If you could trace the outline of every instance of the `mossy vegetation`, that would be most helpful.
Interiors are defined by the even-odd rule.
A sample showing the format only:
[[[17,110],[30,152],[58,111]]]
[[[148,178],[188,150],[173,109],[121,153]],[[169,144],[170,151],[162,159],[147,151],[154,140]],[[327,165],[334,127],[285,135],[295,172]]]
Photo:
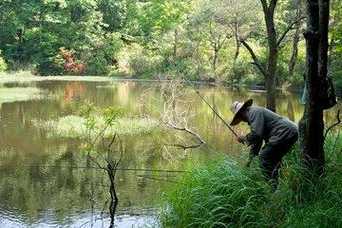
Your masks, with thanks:
[[[0,88],[0,104],[3,103],[8,103],[18,101],[25,101],[29,100],[38,99],[42,98],[42,93],[44,92],[40,89],[32,87],[15,87],[11,88]]]
[[[135,117],[121,117],[112,122],[110,125],[107,125],[104,117],[95,117],[90,131],[89,125],[89,121],[85,117],[73,115],[69,115],[67,116],[61,117],[55,120],[42,121],[40,120],[34,120],[33,123],[36,127],[38,127],[47,131],[49,137],[76,138],[80,138],[95,137],[104,129],[104,137],[110,137],[116,133],[120,135],[145,135],[150,133],[155,130],[157,130],[159,125],[158,121],[150,118],[142,117],[143,118]]]
[[[45,77],[35,76],[29,71],[16,71],[18,72],[13,72],[9,73],[5,72],[0,72],[0,84],[9,83],[24,83],[29,82],[50,81],[76,81],[103,82],[112,81],[112,79],[108,77],[94,76],[89,77],[79,76],[65,76],[61,77],[57,76],[47,76]]]

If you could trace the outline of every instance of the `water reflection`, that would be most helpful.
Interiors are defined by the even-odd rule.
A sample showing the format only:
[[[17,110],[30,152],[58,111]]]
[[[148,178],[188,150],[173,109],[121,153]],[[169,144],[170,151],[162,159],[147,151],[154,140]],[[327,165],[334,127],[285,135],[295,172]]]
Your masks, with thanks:
[[[66,103],[69,102],[76,100],[81,100],[82,97],[81,97],[84,93],[86,89],[85,85],[83,83],[79,82],[68,82],[65,87],[64,92],[64,100]]]
[[[162,110],[165,99],[161,92],[162,87],[168,85],[157,83],[119,82],[48,82],[29,83],[24,86],[36,87],[46,93],[44,98],[3,102],[0,111],[0,149],[0,227],[51,227],[55,226],[76,227],[83,225],[87,227],[106,227],[109,223],[107,214],[102,213],[108,196],[108,183],[106,175],[102,170],[94,169],[81,150],[83,142],[78,139],[47,137],[47,132],[34,126],[31,121],[37,119],[44,121],[77,113],[83,103],[92,103],[99,107],[120,106],[128,116],[132,116],[148,114],[157,117]],[[191,110],[195,115],[191,122],[209,145],[199,150],[189,151],[186,155],[182,150],[162,149],[166,139],[156,134],[128,136],[123,139],[125,151],[121,167],[141,170],[118,171],[117,188],[120,201],[117,223],[118,227],[129,227],[133,224],[152,224],[156,222],[156,209],[146,211],[142,209],[158,208],[158,192],[172,183],[177,173],[146,171],[155,169],[172,170],[183,170],[192,165],[204,162],[215,157],[214,151],[240,154],[240,145],[236,144],[230,133],[208,107],[199,100],[192,88],[187,88],[182,99],[191,103]],[[200,86],[199,90],[223,115],[229,121],[232,117],[229,107],[234,100],[244,100],[252,97],[257,105],[265,105],[264,94],[248,91],[233,91],[225,88]],[[303,107],[299,102],[299,96],[294,94],[279,95],[277,110],[297,122],[302,115]],[[334,111],[325,112],[325,117],[328,122],[334,121],[335,116]],[[242,132],[246,130],[246,125],[236,129]]]

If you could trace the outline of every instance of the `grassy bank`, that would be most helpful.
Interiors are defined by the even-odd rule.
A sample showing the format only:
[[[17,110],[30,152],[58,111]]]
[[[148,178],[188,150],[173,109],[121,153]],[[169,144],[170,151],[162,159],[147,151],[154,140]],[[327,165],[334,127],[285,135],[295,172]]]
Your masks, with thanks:
[[[172,189],[165,193],[165,206],[161,218],[164,227],[342,227],[342,221],[340,206],[342,202],[342,154],[342,137],[330,136],[326,143],[327,167],[325,176],[320,178],[317,183],[310,183],[309,179],[304,177],[304,173],[299,164],[299,153],[297,148],[287,155],[282,169],[279,188],[273,193],[269,185],[265,183],[258,169],[258,163],[256,160],[250,169],[245,168],[230,158],[223,157],[205,166],[195,168],[181,179],[180,183]]]

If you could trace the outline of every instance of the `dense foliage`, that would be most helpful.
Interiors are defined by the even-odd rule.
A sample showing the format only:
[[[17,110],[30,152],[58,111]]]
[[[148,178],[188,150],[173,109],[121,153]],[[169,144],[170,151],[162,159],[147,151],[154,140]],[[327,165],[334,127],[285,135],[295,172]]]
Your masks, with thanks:
[[[330,60],[331,70],[330,74],[335,80],[337,84],[341,89],[342,85],[342,64],[341,60],[342,56],[342,19],[341,21],[342,15],[342,2],[337,0],[335,0],[331,3],[333,4],[332,17],[331,37],[330,56]]]
[[[141,78],[183,78],[191,80],[202,80],[207,79],[224,81],[235,84],[264,84],[264,79],[258,70],[251,64],[252,60],[247,50],[241,44],[240,40],[247,40],[260,60],[265,62],[267,54],[267,38],[265,34],[264,17],[260,2],[252,0],[241,1],[235,0],[191,0],[183,1],[151,0],[147,1],[129,0],[43,0],[33,1],[6,0],[0,2],[0,49],[6,63],[0,60],[0,70],[4,70],[7,63],[9,70],[27,68],[40,75],[123,75]],[[302,85],[305,57],[305,42],[302,34],[305,26],[304,19],[294,23],[299,17],[305,16],[305,10],[301,0],[281,0],[277,5],[275,19],[278,39],[290,28],[281,45],[277,67],[277,85]],[[341,2],[336,0],[332,2],[331,44],[331,74],[338,84],[342,84],[341,47]],[[62,57],[68,51],[71,58]]]
[[[0,55],[0,72],[5,71],[7,69],[7,65],[3,57]],[[1,55],[1,51],[0,53]]]

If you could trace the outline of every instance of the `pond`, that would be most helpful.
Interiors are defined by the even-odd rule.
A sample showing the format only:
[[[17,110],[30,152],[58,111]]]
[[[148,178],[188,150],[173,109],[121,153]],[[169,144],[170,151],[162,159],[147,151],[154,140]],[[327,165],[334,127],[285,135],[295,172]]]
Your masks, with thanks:
[[[173,129],[164,129],[162,134],[157,128],[158,115],[163,112],[165,100],[162,90],[168,87],[168,83],[130,81],[90,80],[85,81],[70,77],[69,80],[23,80],[19,82],[11,81],[1,83],[0,92],[0,227],[109,227],[108,205],[109,193],[109,183],[105,172],[91,164],[83,152],[84,140],[73,127],[77,123],[82,105],[91,103],[98,108],[115,107],[122,109],[121,123],[118,127],[124,150],[116,180],[119,202],[116,220],[116,227],[158,227],[158,216],[162,191],[174,184],[182,173],[190,167],[203,163],[224,153],[239,157],[245,149],[238,145],[222,123],[198,97],[191,86],[186,86],[176,102],[180,110],[186,109],[189,113],[189,128],[195,131],[206,141],[206,145],[192,150],[183,150],[169,145],[179,143],[188,143],[185,136]],[[264,93],[260,91],[239,91],[220,87],[195,85],[206,99],[218,108],[227,121],[233,117],[228,108],[233,101],[253,98],[255,104],[263,106],[265,102]],[[289,93],[278,95],[278,108],[280,113],[296,121],[302,116],[303,107],[299,101],[299,95]],[[324,117],[330,122],[334,120],[334,111],[328,111]],[[246,126],[235,129],[241,132],[246,132]],[[134,128],[129,122],[129,120],[134,121]]]

